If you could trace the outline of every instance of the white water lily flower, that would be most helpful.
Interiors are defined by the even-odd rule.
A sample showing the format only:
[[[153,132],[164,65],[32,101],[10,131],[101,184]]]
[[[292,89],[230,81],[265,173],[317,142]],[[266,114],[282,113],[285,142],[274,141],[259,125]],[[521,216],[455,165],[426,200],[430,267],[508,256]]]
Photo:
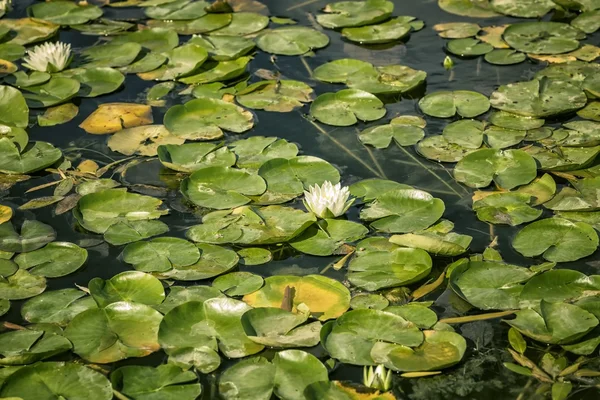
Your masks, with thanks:
[[[350,196],[348,187],[341,187],[340,183],[333,185],[330,181],[326,181],[320,186],[318,185],[310,186],[308,191],[304,192],[305,196],[304,203],[308,210],[320,218],[332,218],[337,217],[345,213],[355,200],[353,198],[349,199]]]
[[[387,391],[391,389],[392,379],[392,370],[386,370],[385,365],[378,365],[374,370],[372,366],[367,367],[365,366],[363,370],[363,384],[368,387],[379,390],[383,391]]]
[[[43,72],[59,72],[65,69],[71,60],[71,45],[60,42],[56,43],[52,43],[48,42],[37,46],[27,52],[28,56],[23,58],[24,63],[23,65],[32,70]]]

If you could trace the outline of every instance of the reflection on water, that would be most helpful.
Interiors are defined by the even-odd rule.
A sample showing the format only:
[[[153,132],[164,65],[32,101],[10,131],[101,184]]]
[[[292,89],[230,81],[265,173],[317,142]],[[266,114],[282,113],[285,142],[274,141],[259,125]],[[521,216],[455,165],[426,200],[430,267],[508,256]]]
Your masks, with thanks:
[[[425,21],[426,26],[403,43],[381,46],[362,46],[344,41],[339,33],[325,30],[332,42],[326,49],[317,51],[313,57],[272,57],[264,53],[258,54],[250,66],[252,74],[259,69],[278,70],[284,78],[305,81],[314,88],[317,95],[340,89],[341,85],[321,83],[311,79],[311,71],[326,62],[341,58],[357,58],[377,65],[402,64],[428,73],[426,88],[403,99],[389,99],[387,116],[375,124],[384,124],[397,115],[417,114],[417,102],[422,93],[440,90],[475,90],[488,96],[500,85],[530,78],[545,65],[531,62],[499,67],[483,62],[481,58],[470,60],[456,60],[453,71],[444,70],[444,41],[430,28],[436,23],[465,21],[499,25],[515,20],[503,17],[479,21],[443,13],[433,0],[419,1],[395,0],[395,14],[414,16]],[[345,185],[365,178],[380,177],[415,186],[443,199],[446,205],[445,218],[455,222],[457,232],[474,236],[471,248],[473,252],[482,252],[494,234],[499,236],[499,247],[505,260],[523,265],[525,260],[509,246],[517,228],[495,227],[492,233],[488,225],[476,219],[471,209],[471,191],[455,182],[448,167],[419,157],[412,148],[393,146],[384,150],[364,147],[357,139],[357,132],[365,128],[366,124],[343,128],[313,124],[304,117],[308,107],[290,113],[269,113],[255,110],[256,124],[244,137],[256,135],[277,136],[298,144],[303,153],[324,158],[340,169]],[[505,370],[500,361],[509,361],[505,352],[507,325],[488,322],[476,322],[461,326],[462,333],[471,342],[464,362],[437,377],[419,380],[394,378],[397,396],[415,400],[467,398],[472,399],[513,399],[518,397],[528,379]],[[105,136],[88,135],[77,126],[101,103],[142,101],[152,83],[128,75],[126,87],[118,92],[92,99],[79,99],[80,114],[68,124],[40,129],[35,125],[28,130],[31,140],[46,140],[69,152],[72,157],[92,158],[102,165],[123,157],[107,149]],[[156,161],[147,161],[132,167],[123,178],[142,193],[165,195],[172,214],[160,219],[171,227],[170,235],[183,237],[186,228],[201,221],[182,201],[177,191],[161,192],[159,188],[172,188],[174,178]],[[84,285],[93,277],[109,278],[130,268],[118,257],[121,249],[104,243],[89,249],[90,257],[86,267],[67,277],[49,280],[48,290],[71,287],[73,283]],[[337,258],[301,256],[283,251],[270,264],[239,268],[266,276],[278,274],[304,275],[317,273]],[[70,213],[54,217],[50,207],[21,213],[22,217],[49,223],[58,230],[58,240],[78,243],[95,237],[73,229],[74,221]],[[328,1],[262,0],[274,15],[294,18],[302,25],[311,25],[313,16]],[[448,292],[437,291],[439,298],[434,307],[440,318],[459,314],[461,304]],[[7,205],[20,204],[38,194],[24,194],[24,190],[51,180],[41,177],[14,188],[4,200]],[[61,29],[60,40],[71,43],[76,50],[92,45],[103,38],[81,35],[77,31]],[[331,379],[360,381],[363,368],[349,366],[333,371]],[[105,8],[105,17],[124,20],[141,17],[141,11]],[[428,135],[438,135],[449,121],[426,117]],[[164,113],[171,105],[185,101],[181,96],[171,95],[165,107],[153,109],[155,121],[162,121]],[[118,365],[162,362],[166,356],[160,352],[146,358],[121,361]],[[597,261],[586,264],[567,263],[562,266],[589,273],[597,270]],[[25,10],[34,0],[14,0],[15,10],[11,17],[25,16]],[[215,377],[204,376],[204,399],[212,398],[211,384]],[[10,321],[20,321],[19,308],[16,304],[7,316]],[[344,273],[329,269],[325,275],[344,281]],[[439,273],[450,260],[438,260],[434,270]],[[348,218],[358,220],[358,209],[354,206]],[[237,140],[239,135],[227,134],[227,140]],[[322,350],[313,350],[316,355],[323,355]]]

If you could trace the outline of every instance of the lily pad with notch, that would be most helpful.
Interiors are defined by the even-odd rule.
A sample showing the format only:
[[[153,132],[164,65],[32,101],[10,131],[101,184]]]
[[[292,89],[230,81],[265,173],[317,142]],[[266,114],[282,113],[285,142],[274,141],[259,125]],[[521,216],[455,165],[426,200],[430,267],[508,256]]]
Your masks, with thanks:
[[[165,127],[173,134],[186,139],[199,140],[205,140],[216,139],[222,137],[223,133],[222,129],[237,133],[242,133],[252,128],[254,122],[252,114],[248,111],[238,106],[221,100],[209,98],[198,98],[190,101],[182,105],[177,105],[170,108],[165,115],[164,120]]]
[[[303,82],[290,80],[281,80],[277,81],[272,80],[268,81],[262,81],[252,84],[236,93],[236,99],[238,103],[247,108],[278,112],[289,112],[294,110],[313,100],[313,89]]]
[[[45,292],[26,301],[21,308],[21,315],[23,319],[31,323],[49,323],[64,327],[77,315],[89,309],[96,308],[97,305],[93,298],[80,290],[72,288],[67,288]]]
[[[487,97],[480,93],[471,91],[460,90],[455,92],[445,91],[435,92],[427,95],[419,101],[419,108],[426,114],[434,117],[443,118],[450,118],[457,114],[465,118],[473,118],[486,112],[490,108],[490,103]]]
[[[266,162],[272,159],[279,158],[290,159],[297,156],[299,150],[297,145],[286,140],[275,137],[254,136],[247,139],[243,139],[233,142],[228,145],[237,157],[236,165],[240,168],[253,170],[257,170]]]
[[[503,38],[510,46],[516,50],[524,53],[539,54],[560,54],[572,51],[579,47],[579,40],[585,39],[585,33],[565,23],[557,22],[525,22],[521,23],[512,24],[504,30]]]
[[[575,261],[590,255],[596,251],[599,241],[597,233],[589,224],[582,222],[574,222],[561,218],[554,217],[534,222],[522,229],[513,240],[512,245],[518,252],[527,257],[532,257],[541,256],[548,261],[559,262]]]
[[[407,37],[413,30],[411,23],[415,22],[416,18],[407,16],[402,16],[393,18],[388,21],[377,24],[358,27],[348,27],[342,29],[342,36],[351,41],[363,44],[379,44],[397,41]]]
[[[256,39],[256,44],[258,48],[268,53],[291,56],[304,54],[316,49],[323,48],[329,44],[329,39],[327,35],[312,28],[299,26],[288,26],[262,32]]]
[[[41,248],[56,239],[56,232],[51,226],[35,220],[25,220],[21,227],[20,232],[17,232],[10,221],[0,224],[0,250],[5,252],[18,253],[30,252]]]
[[[493,10],[504,15],[522,18],[540,18],[556,8],[556,3],[551,0],[491,0],[490,3]]]
[[[27,270],[34,275],[42,276],[50,278],[55,278],[64,276],[74,272],[83,266],[87,259],[88,255],[87,250],[69,242],[52,242],[39,249],[17,255],[14,260],[19,266],[19,268]]]
[[[147,17],[152,18],[166,20],[192,20],[203,16],[207,14],[205,8],[209,6],[209,3],[204,1],[182,0],[175,0],[153,6],[144,8],[144,12]]]
[[[359,121],[373,121],[383,117],[387,113],[384,104],[377,97],[370,93],[356,89],[344,89],[334,93],[326,93],[319,96],[312,104],[310,110],[311,116],[323,123],[336,126],[349,126],[353,125]]]
[[[422,249],[433,255],[450,256],[457,256],[466,252],[473,238],[471,236],[459,234],[452,231],[454,224],[446,220],[442,220],[441,222],[425,230],[399,235],[394,235],[389,238],[390,242],[400,246]]]
[[[255,46],[254,42],[248,38],[235,36],[194,36],[186,43],[200,46],[208,52],[213,60],[220,61],[234,60],[249,53]]]
[[[178,367],[170,364],[164,364],[156,367],[148,366],[129,365],[121,367],[112,372],[110,376],[113,387],[120,392],[132,399],[141,400],[155,398],[162,398],[169,399],[176,398],[182,400],[194,400],[200,395],[202,388],[197,376],[193,371],[185,371]]]
[[[71,350],[71,344],[67,339],[62,336],[47,332],[48,333],[26,329],[22,330],[16,330],[7,332],[0,335],[0,365],[6,366],[31,364]]]
[[[138,271],[124,271],[106,280],[99,278],[94,278],[89,282],[88,287],[90,294],[99,307],[104,308],[110,304],[122,301],[131,302],[153,306],[157,306],[161,304],[165,298],[165,293],[161,282],[156,278],[149,274]]]
[[[79,4],[67,1],[56,1],[47,3],[36,3],[28,8],[30,15],[34,18],[61,25],[72,25],[83,24],[102,16],[103,12],[100,8],[92,4]]]
[[[194,281],[212,278],[227,272],[234,268],[239,261],[239,257],[236,252],[228,248],[220,246],[204,243],[197,243],[197,247],[200,253],[200,257],[198,261],[188,266],[184,266],[174,265],[173,269],[157,274],[160,279],[173,279],[183,281]]]
[[[486,191],[486,196],[473,202],[473,209],[476,213],[479,220],[493,224],[505,224],[514,226],[533,221],[541,216],[542,210],[531,207],[532,200],[532,196],[524,193],[504,192],[493,193],[492,191],[488,196]]]
[[[171,145],[173,144],[161,145],[157,149],[159,161],[166,167],[180,172],[191,173],[203,168],[213,166],[232,167],[236,162],[236,155],[227,147],[221,146],[211,143],[186,143],[188,144]]]
[[[145,241],[141,241],[128,244],[123,251],[123,259],[127,264],[132,264],[136,270],[144,272],[165,272],[177,266],[185,267],[195,263],[200,259],[200,254],[197,247],[184,239],[172,237],[161,237]]]
[[[209,35],[230,36],[247,36],[261,31],[269,25],[269,19],[267,16],[252,12],[236,12],[231,14],[232,18],[229,24],[222,28],[208,32]]]
[[[485,187],[494,182],[499,186],[509,190],[521,185],[529,183],[537,176],[537,167],[534,158],[522,150],[481,149],[467,155],[459,161],[454,170],[454,176],[456,180],[470,187],[479,188]]]
[[[307,229],[300,235],[290,241],[290,245],[297,250],[306,254],[321,256],[327,256],[338,253],[343,246],[347,243],[356,241],[361,239],[368,233],[368,229],[361,224],[350,221],[331,219],[325,219],[318,222]]]
[[[423,191],[410,188],[412,189],[400,189],[389,191],[377,197],[378,198],[360,211],[360,218],[367,221],[372,221],[371,226],[379,231],[394,233],[405,233],[417,231],[427,228],[437,221],[442,215],[445,209],[444,202]]]
[[[394,5],[391,1],[383,0],[367,0],[365,1],[341,1],[327,4],[323,10],[324,14],[317,15],[316,19],[319,24],[327,28],[332,29],[370,25],[387,20],[391,15],[394,9]]]
[[[54,76],[47,82],[43,84],[35,86],[29,86],[23,89],[25,90],[24,96],[30,108],[43,108],[53,106],[64,102],[76,96],[79,92],[81,84],[78,80],[59,76]]]
[[[312,347],[318,344],[320,340],[321,322],[315,321],[305,324],[310,316],[308,312],[301,312],[295,313],[279,308],[264,307],[251,309],[245,312],[241,319],[243,328],[249,339],[257,343],[270,347],[282,348],[297,347]]]

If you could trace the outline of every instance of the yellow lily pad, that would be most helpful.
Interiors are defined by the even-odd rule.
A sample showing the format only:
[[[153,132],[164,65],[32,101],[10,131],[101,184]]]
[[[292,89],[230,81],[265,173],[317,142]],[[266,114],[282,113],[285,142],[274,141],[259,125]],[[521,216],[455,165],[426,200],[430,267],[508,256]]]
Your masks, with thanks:
[[[145,125],[149,125],[153,123],[152,109],[149,105],[130,103],[106,103],[101,105],[79,126],[88,133],[93,134],[111,134],[125,129]]]

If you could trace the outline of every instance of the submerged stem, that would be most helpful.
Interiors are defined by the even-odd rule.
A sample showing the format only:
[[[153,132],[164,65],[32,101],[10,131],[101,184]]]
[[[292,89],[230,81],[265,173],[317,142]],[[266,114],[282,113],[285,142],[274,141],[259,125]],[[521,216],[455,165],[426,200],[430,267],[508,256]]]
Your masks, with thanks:
[[[342,143],[340,142],[328,133],[321,127],[315,122],[307,118],[310,123],[317,128],[319,132],[320,132],[328,138],[337,146],[349,155],[356,160],[376,176],[382,178],[381,174],[376,170],[355,154]]]
[[[425,169],[432,175],[441,182],[447,187],[456,195],[461,198],[463,197],[460,193],[455,190],[452,186],[438,175],[438,174],[428,167],[415,157],[403,147],[399,146],[402,151],[421,166],[421,167]]]
[[[320,0],[308,0],[303,2],[292,6],[287,9],[286,11],[294,10],[295,9],[318,2],[322,1]]]

